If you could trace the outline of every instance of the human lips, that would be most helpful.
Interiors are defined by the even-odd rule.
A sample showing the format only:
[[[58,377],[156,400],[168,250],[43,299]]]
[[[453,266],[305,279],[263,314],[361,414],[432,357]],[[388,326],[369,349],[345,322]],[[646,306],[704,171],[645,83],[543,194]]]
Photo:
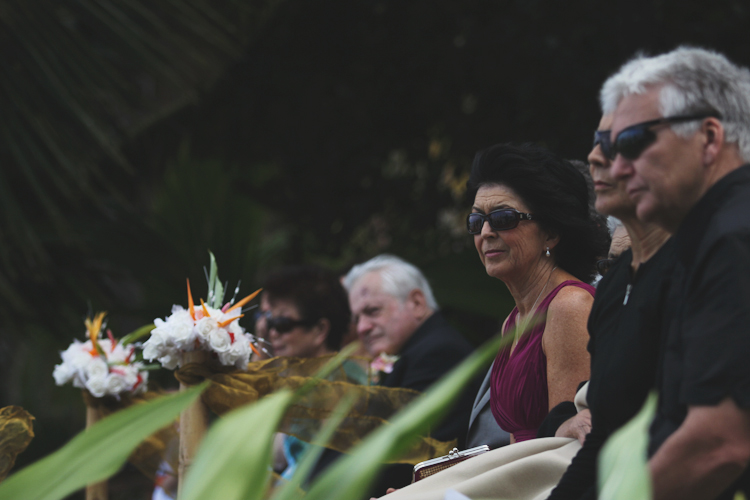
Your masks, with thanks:
[[[504,253],[504,250],[498,249],[488,249],[483,251],[486,258],[491,258],[499,256]]]
[[[613,184],[612,183],[599,180],[598,180],[594,182],[594,187],[595,191],[601,191],[606,190],[612,188]]]

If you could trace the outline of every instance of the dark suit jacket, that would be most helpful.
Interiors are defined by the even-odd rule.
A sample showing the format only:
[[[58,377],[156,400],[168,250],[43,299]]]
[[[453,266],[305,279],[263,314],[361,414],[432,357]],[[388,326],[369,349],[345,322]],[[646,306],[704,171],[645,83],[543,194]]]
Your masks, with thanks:
[[[472,347],[444,318],[440,313],[436,312],[423,323],[406,342],[399,353],[399,359],[394,363],[392,372],[382,378],[379,385],[387,387],[408,388],[423,392],[438,379],[457,365],[471,353]],[[444,441],[458,439],[459,450],[463,447],[473,401],[479,384],[478,382],[465,390],[443,422],[430,433],[431,437]],[[399,488],[408,485],[411,481],[412,466],[403,464],[388,465],[378,477],[373,488],[367,497],[374,496],[379,497],[385,494],[385,490],[389,487]],[[326,449],[313,472],[311,480],[335,460],[339,453]]]
[[[437,380],[466,358],[473,351],[472,347],[444,318],[440,313],[436,312],[426,320],[405,343],[391,372],[383,377],[379,385],[389,387],[408,388],[423,392]],[[433,438],[444,441],[458,439],[459,450],[465,445],[465,435],[471,412],[473,399],[478,385],[467,389],[455,404],[453,410],[431,434]]]

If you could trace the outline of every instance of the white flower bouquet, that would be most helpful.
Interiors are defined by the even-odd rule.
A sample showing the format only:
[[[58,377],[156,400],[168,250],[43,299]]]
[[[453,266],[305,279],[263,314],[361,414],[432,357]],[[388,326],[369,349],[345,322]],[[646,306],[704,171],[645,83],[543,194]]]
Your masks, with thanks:
[[[106,313],[101,312],[92,319],[87,317],[85,321],[89,339],[83,342],[76,339],[66,350],[61,353],[62,363],[55,366],[53,376],[58,386],[72,381],[73,386],[88,390],[92,396],[99,398],[109,395],[119,398],[122,393],[139,394],[146,390],[148,375],[142,362],[135,360],[135,345],[125,345],[117,341],[108,329],[107,332],[108,338],[99,338]]]
[[[215,258],[211,253],[211,272],[209,278],[209,306],[201,298],[199,308],[193,302],[189,279],[187,283],[188,309],[178,305],[173,306],[171,315],[165,319],[156,319],[150,337],[143,345],[143,359],[156,360],[165,368],[172,369],[184,365],[184,353],[201,350],[214,353],[222,365],[236,367],[241,370],[247,366],[252,351],[260,354],[255,345],[259,340],[239,325],[239,319],[243,317],[242,307],[258,295],[260,289],[234,304],[234,298],[221,307],[224,296],[224,287],[218,279]],[[234,295],[238,293],[239,284]]]

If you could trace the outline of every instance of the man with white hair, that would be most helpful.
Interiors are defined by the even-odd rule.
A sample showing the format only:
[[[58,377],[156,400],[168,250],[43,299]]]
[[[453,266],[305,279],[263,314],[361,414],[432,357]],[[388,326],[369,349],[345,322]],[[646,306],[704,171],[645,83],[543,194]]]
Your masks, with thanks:
[[[731,63],[722,55],[701,49],[681,48],[660,56],[634,58],[605,82],[600,95],[604,114],[615,113],[610,134],[601,140],[602,151],[613,161],[612,174],[626,182],[628,195],[636,204],[638,218],[658,224],[674,234],[677,258],[667,310],[663,314],[665,332],[658,375],[659,405],[650,433],[650,465],[655,499],[693,499],[732,498],[737,490],[747,491],[750,474],[750,371],[747,358],[750,353],[750,165],[745,164],[750,160],[750,72]]]
[[[441,315],[429,284],[418,268],[393,255],[380,255],[364,263],[353,267],[344,279],[344,286],[349,292],[350,305],[359,337],[371,356],[375,358],[383,354],[396,357],[395,362],[386,371],[379,382],[381,386],[407,388],[423,391],[448,372],[470,354],[472,347]],[[442,441],[458,439],[459,448],[463,447],[476,388],[472,387],[455,403],[452,411],[437,428],[432,431],[431,436]],[[389,467],[382,487],[402,487],[410,482],[410,467]],[[376,488],[375,494],[385,494],[384,488]]]

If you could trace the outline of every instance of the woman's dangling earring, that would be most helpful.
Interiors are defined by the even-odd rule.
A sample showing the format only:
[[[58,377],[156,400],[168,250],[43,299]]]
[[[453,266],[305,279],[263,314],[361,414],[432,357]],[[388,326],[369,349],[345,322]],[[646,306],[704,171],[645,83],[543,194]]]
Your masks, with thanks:
[[[550,257],[551,256],[550,252],[550,248],[548,247],[546,247],[546,257]]]

